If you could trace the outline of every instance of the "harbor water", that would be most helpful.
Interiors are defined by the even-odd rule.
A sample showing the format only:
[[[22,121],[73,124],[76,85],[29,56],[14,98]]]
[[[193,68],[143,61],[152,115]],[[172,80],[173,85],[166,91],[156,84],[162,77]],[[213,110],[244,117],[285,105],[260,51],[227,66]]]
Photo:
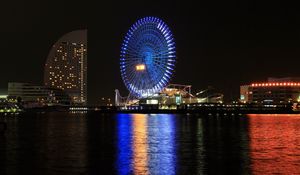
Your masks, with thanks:
[[[7,123],[7,129],[4,134],[0,135],[0,174],[37,174],[50,175],[54,174],[73,175],[89,174],[93,175],[100,174],[118,174],[122,175],[129,174],[160,174],[164,175],[181,174],[300,174],[300,115],[275,114],[231,115],[221,115],[215,116],[211,115],[153,114],[117,114],[53,112],[51,113],[38,113],[0,116],[0,122]]]

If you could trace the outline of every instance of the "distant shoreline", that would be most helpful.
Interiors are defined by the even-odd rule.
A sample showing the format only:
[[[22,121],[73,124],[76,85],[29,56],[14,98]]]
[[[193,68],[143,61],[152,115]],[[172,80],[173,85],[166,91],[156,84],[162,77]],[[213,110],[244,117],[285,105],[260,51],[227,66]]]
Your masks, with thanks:
[[[288,104],[272,105],[253,105],[237,104],[239,105],[202,104],[197,106],[198,105],[191,106],[193,105],[178,106],[177,109],[159,109],[158,106],[150,106],[152,105],[144,106],[129,106],[125,107],[107,106],[56,106],[45,107],[28,109],[23,109],[23,111],[17,113],[37,113],[60,112],[83,113],[131,113],[154,114],[222,114],[282,114],[300,114],[300,110],[295,110],[292,106]],[[9,112],[5,114],[10,114]]]

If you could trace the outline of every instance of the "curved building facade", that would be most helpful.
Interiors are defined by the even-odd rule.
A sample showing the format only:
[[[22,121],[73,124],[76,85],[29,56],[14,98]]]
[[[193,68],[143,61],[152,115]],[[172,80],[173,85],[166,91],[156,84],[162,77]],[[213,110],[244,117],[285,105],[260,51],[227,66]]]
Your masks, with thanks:
[[[59,39],[52,47],[47,59],[45,66],[44,78],[44,82],[45,86],[50,87],[57,88],[62,90],[67,93],[70,97],[73,105],[87,105],[87,30],[78,30],[66,34]]]

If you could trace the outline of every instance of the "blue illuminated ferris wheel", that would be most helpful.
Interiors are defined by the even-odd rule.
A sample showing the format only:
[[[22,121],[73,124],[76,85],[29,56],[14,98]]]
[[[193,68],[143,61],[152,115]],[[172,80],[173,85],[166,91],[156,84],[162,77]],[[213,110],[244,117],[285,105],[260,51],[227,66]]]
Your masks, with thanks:
[[[163,88],[167,86],[174,71],[176,58],[175,44],[173,36],[169,28],[161,19],[154,17],[146,17],[141,19],[140,19],[134,24],[131,27],[126,35],[122,45],[121,51],[120,66],[122,78],[127,88],[131,94],[138,98],[148,97],[160,92]]]

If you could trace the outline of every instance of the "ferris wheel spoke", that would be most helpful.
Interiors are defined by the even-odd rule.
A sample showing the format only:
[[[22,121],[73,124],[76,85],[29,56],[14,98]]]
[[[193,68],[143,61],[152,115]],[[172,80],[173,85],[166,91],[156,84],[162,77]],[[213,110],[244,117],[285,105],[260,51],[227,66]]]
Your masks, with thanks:
[[[155,53],[157,54],[152,56],[156,57],[159,57],[172,55],[172,52],[176,53],[173,51],[165,50],[167,51],[162,51],[158,53]]]
[[[140,53],[136,50],[138,49],[135,49],[128,47],[126,53],[130,55],[134,55],[138,56],[139,54]]]
[[[128,73],[128,79],[131,81],[135,79],[137,75],[135,75],[137,74],[133,72],[135,71],[132,71]]]
[[[165,73],[163,69],[159,68],[156,68],[154,73],[152,74],[155,75],[156,80],[157,79],[161,79],[164,74]]]
[[[142,64],[140,62],[136,61],[132,62],[127,62],[125,63],[125,67],[126,67],[130,68],[135,69],[138,64]]]

